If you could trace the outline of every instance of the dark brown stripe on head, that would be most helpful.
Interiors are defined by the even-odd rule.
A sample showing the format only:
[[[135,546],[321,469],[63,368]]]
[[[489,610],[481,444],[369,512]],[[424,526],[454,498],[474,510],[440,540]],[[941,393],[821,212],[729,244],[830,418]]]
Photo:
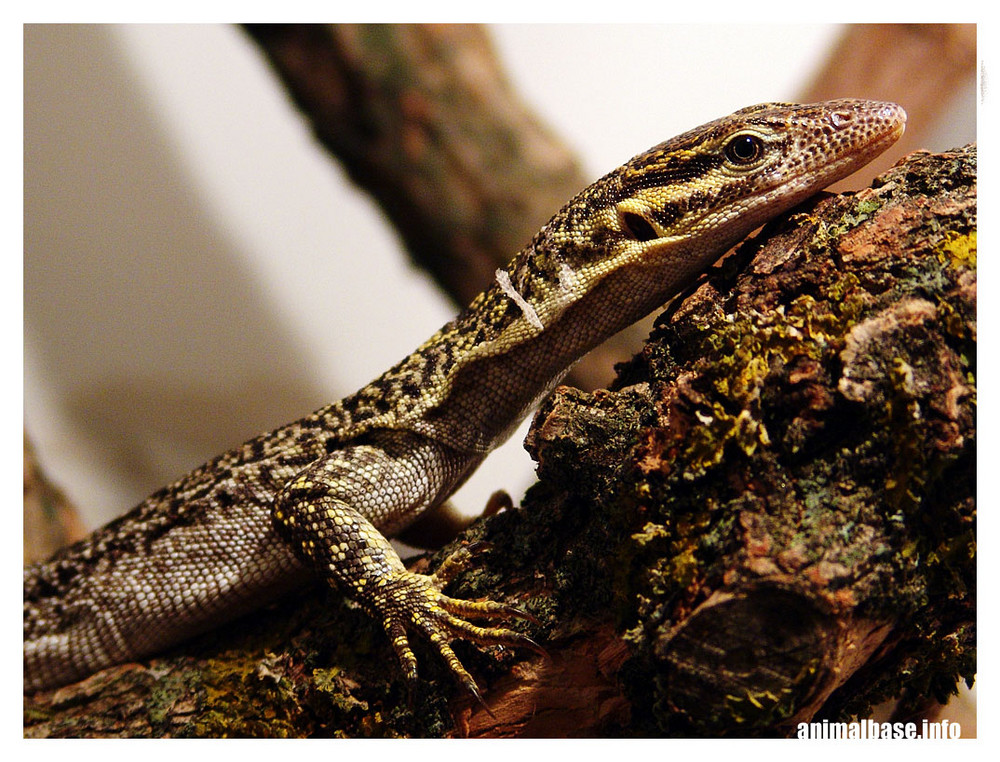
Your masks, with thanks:
[[[722,163],[722,157],[715,153],[674,153],[656,152],[643,155],[636,163],[627,165],[624,169],[622,180],[623,189],[627,195],[648,187],[685,183],[703,176]]]
[[[651,210],[651,215],[655,221],[661,225],[664,229],[668,229],[678,220],[684,215],[688,208],[688,204],[680,202],[666,202]]]
[[[626,170],[622,185],[628,193],[659,185],[672,185],[690,182],[706,175],[722,163],[722,157],[712,153],[696,153],[670,156],[654,164],[637,169],[630,167]]]

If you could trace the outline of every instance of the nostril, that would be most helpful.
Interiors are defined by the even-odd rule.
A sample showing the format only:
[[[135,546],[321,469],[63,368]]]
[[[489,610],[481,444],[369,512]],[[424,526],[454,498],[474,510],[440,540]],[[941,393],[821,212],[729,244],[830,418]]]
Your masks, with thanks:
[[[890,121],[895,121],[897,120],[905,122],[906,120],[906,114],[903,108],[895,104],[887,104],[881,111],[880,116],[884,119]]]
[[[850,124],[853,120],[854,112],[843,110],[835,111],[830,114],[830,121],[835,129],[840,129]]]

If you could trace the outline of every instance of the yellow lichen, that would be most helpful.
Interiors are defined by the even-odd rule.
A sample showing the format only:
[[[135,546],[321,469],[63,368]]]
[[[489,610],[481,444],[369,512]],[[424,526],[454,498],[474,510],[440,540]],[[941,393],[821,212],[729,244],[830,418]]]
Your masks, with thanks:
[[[977,256],[977,231],[973,230],[965,235],[954,231],[948,231],[943,240],[934,250],[941,264],[948,264],[952,267],[963,267],[976,268]]]

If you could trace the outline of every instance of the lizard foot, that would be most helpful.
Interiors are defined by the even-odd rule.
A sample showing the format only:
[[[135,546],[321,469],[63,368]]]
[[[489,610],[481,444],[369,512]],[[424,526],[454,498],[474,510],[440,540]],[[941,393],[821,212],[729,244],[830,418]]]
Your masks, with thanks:
[[[510,605],[493,601],[469,601],[448,597],[439,590],[442,581],[439,575],[430,576],[405,571],[394,574],[370,593],[367,603],[381,619],[407,680],[412,684],[417,680],[417,661],[409,643],[407,632],[414,629],[430,641],[444,660],[449,670],[459,683],[482,703],[478,685],[462,664],[449,644],[458,637],[480,645],[499,645],[528,648],[548,658],[544,649],[527,636],[505,627],[486,627],[473,624],[467,618],[519,617],[537,623],[534,617]]]

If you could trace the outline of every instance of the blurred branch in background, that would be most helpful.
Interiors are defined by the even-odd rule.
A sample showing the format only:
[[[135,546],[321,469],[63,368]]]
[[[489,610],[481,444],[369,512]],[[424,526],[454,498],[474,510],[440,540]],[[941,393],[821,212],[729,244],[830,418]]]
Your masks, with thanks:
[[[571,152],[527,109],[507,82],[484,29],[468,25],[256,25],[245,28],[267,56],[322,144],[341,161],[354,181],[372,194],[400,233],[414,259],[431,273],[457,301],[467,304],[526,241],[585,181]]]
[[[976,24],[864,24],[848,26],[809,87],[802,94],[800,100],[810,102],[842,97],[860,97],[892,101],[904,106],[909,116],[906,132],[896,147],[904,153],[923,148],[933,148],[926,144],[929,135],[948,114],[947,110],[958,96],[961,86],[976,78]],[[867,186],[873,177],[887,169],[899,154],[898,150],[891,155],[883,155],[852,176],[833,186],[837,190],[855,189]],[[934,146],[938,149],[951,146]]]
[[[492,281],[496,269],[506,265],[557,209],[588,183],[570,149],[528,109],[509,84],[485,29],[475,25],[250,25],[244,28],[265,54],[322,144],[341,162],[354,182],[373,196],[400,235],[415,263],[427,270],[458,306],[465,306]],[[625,359],[640,346],[643,330],[632,343],[611,342],[575,367],[569,382],[588,389],[610,382],[612,362]]]
[[[39,464],[26,432],[23,436],[23,550],[25,564],[43,560],[59,549],[81,539],[86,533],[77,511],[59,488],[52,483]]]

